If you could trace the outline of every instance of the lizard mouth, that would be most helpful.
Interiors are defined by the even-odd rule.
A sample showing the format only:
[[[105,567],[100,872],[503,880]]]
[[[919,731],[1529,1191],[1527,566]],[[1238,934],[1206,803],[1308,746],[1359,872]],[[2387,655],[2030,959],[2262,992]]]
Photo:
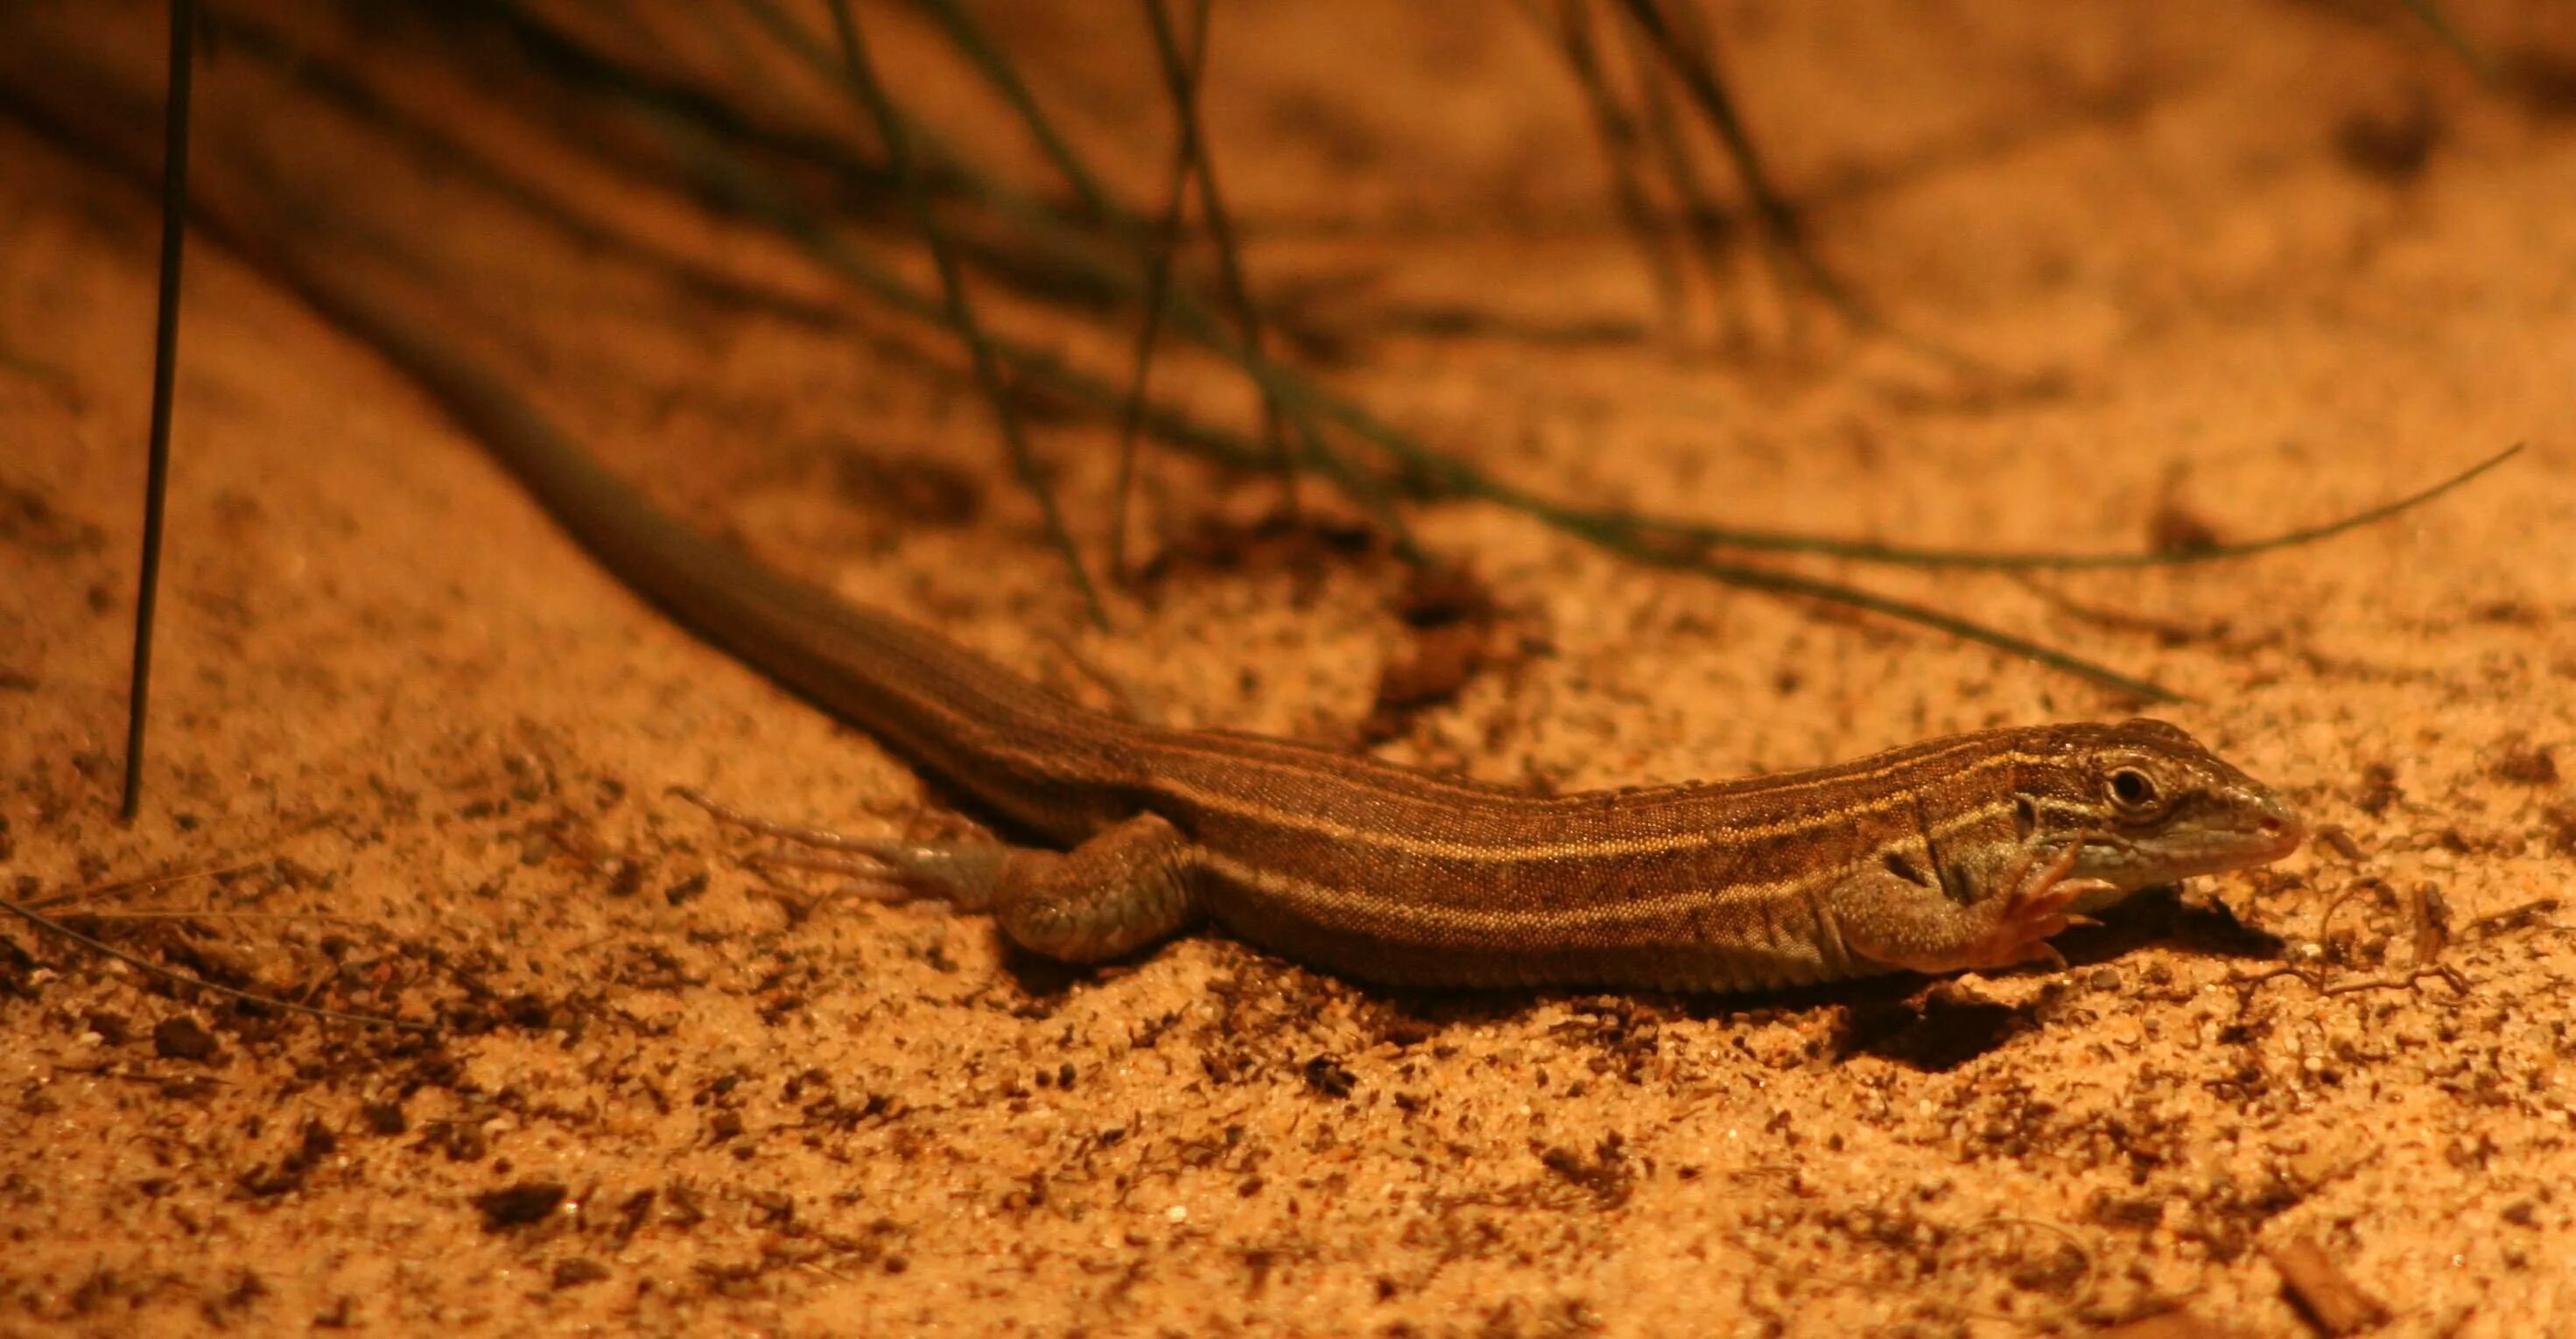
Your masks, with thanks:
[[[2194,850],[2177,853],[2178,874],[2205,875],[2266,865],[2290,855],[2303,843],[2307,831],[2299,815],[2280,796],[2266,794],[2234,823],[2205,832]]]

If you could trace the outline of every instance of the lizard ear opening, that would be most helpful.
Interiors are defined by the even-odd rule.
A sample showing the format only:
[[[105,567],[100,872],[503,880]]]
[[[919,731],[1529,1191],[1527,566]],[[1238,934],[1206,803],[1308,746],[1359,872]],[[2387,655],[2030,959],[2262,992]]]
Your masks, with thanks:
[[[2017,835],[2020,839],[2027,840],[2037,831],[2039,818],[2036,802],[2029,794],[2018,793],[2013,796],[2014,817]]]

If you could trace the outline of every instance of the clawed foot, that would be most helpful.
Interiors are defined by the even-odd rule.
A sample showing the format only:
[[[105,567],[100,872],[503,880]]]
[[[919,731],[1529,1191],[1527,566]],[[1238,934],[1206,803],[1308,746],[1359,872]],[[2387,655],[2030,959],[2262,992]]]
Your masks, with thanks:
[[[2112,886],[2101,880],[2068,878],[2082,849],[2081,835],[2055,855],[2042,859],[2037,849],[2027,852],[2006,870],[1991,923],[1981,935],[1962,947],[1958,968],[1973,970],[1999,969],[2040,961],[2062,970],[2066,962],[2049,940],[2066,929],[2099,924],[2091,918],[2066,911],[2067,906],[2091,895],[2112,891]]]
[[[998,844],[924,844],[883,837],[853,836],[819,828],[782,824],[750,815],[711,800],[689,787],[672,787],[671,793],[697,806],[719,821],[811,851],[836,852],[828,856],[783,849],[751,858],[761,866],[822,872],[848,878],[860,896],[888,904],[927,898],[944,901],[960,911],[988,911],[1010,850]]]
[[[994,913],[1006,938],[1031,951],[1070,961],[1097,961],[1123,954],[1181,928],[1199,912],[1190,880],[1198,858],[1187,837],[1169,821],[1147,811],[1109,825],[1066,852],[980,843],[926,844],[879,837],[859,837],[763,820],[729,809],[686,789],[673,791],[723,822],[799,847],[759,857],[766,865],[824,871],[854,879],[863,895],[886,902],[933,897],[960,911]]]

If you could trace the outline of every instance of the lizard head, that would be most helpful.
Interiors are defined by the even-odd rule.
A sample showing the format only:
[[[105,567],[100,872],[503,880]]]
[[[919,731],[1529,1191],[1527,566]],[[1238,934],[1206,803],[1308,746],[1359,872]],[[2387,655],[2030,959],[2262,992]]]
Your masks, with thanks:
[[[2208,750],[2177,726],[2139,717],[2114,725],[2087,727],[2070,733],[2068,748],[2025,821],[2050,827],[2068,841],[2080,834],[2084,845],[2074,873],[2130,891],[2198,875],[2267,864],[2296,850],[2305,833],[2301,819],[2283,796]]]

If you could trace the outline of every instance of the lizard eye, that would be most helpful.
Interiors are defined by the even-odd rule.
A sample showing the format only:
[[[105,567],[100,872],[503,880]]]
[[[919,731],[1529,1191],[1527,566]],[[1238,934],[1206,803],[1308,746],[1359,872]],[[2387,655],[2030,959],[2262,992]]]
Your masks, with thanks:
[[[2106,791],[2115,807],[2132,811],[2148,808],[2157,803],[2160,793],[2154,781],[2144,772],[2134,768],[2122,768],[2111,773],[2106,782]]]

